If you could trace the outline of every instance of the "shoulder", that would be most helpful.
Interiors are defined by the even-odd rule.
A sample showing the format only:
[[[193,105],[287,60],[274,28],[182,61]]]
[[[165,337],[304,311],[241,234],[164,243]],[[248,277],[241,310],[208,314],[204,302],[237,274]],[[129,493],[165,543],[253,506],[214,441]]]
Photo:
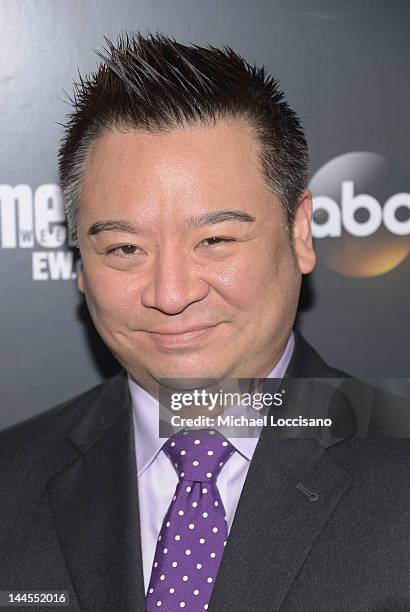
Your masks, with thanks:
[[[367,512],[370,517],[375,528],[377,517],[384,517],[382,526],[389,522],[408,526],[409,518],[410,490],[408,483],[408,477],[410,466],[410,439],[404,438],[391,438],[385,439],[370,438],[366,439],[353,439],[348,443],[351,448],[350,460],[353,477],[350,489],[346,499],[350,503],[354,502],[357,515],[365,516]],[[335,458],[339,456],[337,448],[333,450]],[[341,443],[341,450],[343,453],[343,445],[347,443]]]
[[[27,469],[33,469],[33,462],[48,456],[60,448],[63,443],[67,432],[86,416],[87,410],[111,389],[122,385],[126,378],[124,371],[90,389],[43,412],[0,431],[0,472],[14,473],[19,470],[19,464],[23,462]]]
[[[2,493],[0,508],[0,541],[10,530],[10,525],[14,523],[17,517],[30,517],[32,512],[36,513],[41,504],[40,498],[44,493],[50,478],[57,474],[67,466],[75,462],[109,430],[128,402],[127,391],[128,387],[125,372],[121,373],[89,390],[50,409],[0,432],[0,478]]]
[[[286,372],[286,377],[297,378],[350,378],[350,374],[344,372],[329,365],[303,336],[298,330],[294,329],[294,334],[295,344],[292,356]]]

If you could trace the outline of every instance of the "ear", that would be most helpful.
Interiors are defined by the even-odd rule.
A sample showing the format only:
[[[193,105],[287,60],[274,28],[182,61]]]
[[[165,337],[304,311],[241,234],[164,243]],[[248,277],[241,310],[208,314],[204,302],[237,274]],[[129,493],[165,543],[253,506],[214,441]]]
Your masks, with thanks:
[[[85,290],[84,273],[82,267],[81,270],[78,272],[76,281],[77,285],[77,289],[78,288],[80,292],[84,294]]]
[[[313,204],[311,194],[309,190],[305,190],[300,197],[297,210],[294,219],[292,234],[295,253],[299,268],[302,274],[307,274],[312,271],[316,263],[316,256],[313,249],[311,227],[311,222],[313,211]]]

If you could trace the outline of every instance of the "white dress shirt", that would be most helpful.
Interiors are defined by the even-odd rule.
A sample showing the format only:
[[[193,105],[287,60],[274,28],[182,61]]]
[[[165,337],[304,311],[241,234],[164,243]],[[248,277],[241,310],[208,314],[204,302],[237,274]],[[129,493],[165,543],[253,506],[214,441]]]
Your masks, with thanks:
[[[174,467],[162,449],[165,439],[158,436],[158,402],[128,376],[128,382],[132,400],[136,455],[137,477],[140,517],[142,556],[145,593],[148,589],[157,541],[165,515],[171,502],[178,481],[178,477]],[[229,533],[249,466],[259,437],[235,438],[230,437],[229,441],[234,447],[236,451],[222,468],[217,480],[217,486],[226,511],[228,532]],[[282,378],[290,360],[294,346],[294,337],[292,331],[280,360],[266,378]]]

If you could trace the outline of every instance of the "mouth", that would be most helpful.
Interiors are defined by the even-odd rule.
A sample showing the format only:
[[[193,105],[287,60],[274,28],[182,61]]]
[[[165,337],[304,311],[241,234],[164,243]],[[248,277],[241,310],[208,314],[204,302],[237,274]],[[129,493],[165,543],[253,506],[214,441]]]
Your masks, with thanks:
[[[216,324],[211,326],[202,326],[187,328],[183,330],[171,330],[149,331],[148,333],[156,345],[161,348],[177,348],[191,346],[197,344],[211,334],[213,330],[218,326]]]

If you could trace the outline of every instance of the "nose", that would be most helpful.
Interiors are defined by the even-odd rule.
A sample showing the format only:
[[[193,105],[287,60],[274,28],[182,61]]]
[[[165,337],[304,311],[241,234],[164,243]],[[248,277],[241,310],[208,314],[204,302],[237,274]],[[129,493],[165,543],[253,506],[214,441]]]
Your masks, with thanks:
[[[169,315],[181,313],[191,304],[205,298],[210,290],[206,281],[202,279],[198,269],[186,251],[179,245],[164,245],[158,251],[157,255],[154,259],[147,283],[142,292],[141,300],[144,306],[157,309]]]

